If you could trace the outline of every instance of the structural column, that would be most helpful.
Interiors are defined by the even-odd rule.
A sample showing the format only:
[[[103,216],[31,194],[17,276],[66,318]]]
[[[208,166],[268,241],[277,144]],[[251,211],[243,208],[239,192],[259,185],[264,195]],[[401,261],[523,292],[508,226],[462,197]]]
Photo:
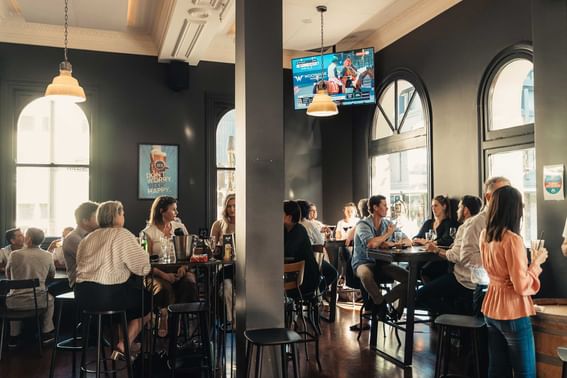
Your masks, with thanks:
[[[246,369],[244,330],[258,328],[280,327],[284,326],[283,291],[283,220],[284,170],[283,91],[282,48],[282,0],[236,0],[236,58],[235,73],[236,127],[236,193],[237,197],[236,240],[237,265],[236,278],[237,376],[243,377]],[[280,371],[277,354],[265,353],[263,376],[278,376]]]

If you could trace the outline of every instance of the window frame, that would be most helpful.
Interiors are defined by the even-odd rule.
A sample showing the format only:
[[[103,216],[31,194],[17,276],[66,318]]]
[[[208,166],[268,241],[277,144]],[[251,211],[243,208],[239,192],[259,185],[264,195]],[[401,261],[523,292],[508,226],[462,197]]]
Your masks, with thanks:
[[[523,42],[508,47],[497,54],[488,65],[482,78],[478,96],[479,122],[480,133],[479,152],[481,159],[480,163],[481,175],[479,185],[480,192],[482,194],[484,182],[487,178],[488,171],[489,155],[494,153],[510,151],[533,147],[535,147],[535,122],[528,124],[512,127],[500,130],[490,131],[490,116],[491,108],[490,99],[492,90],[492,86],[497,75],[501,70],[505,66],[514,60],[521,59],[527,59],[533,63],[533,46],[527,42]]]
[[[372,195],[380,193],[371,193],[372,187],[372,168],[371,159],[376,156],[404,151],[419,148],[426,147],[427,163],[427,193],[429,198],[432,198],[433,188],[432,141],[432,130],[431,105],[429,95],[423,82],[417,74],[408,68],[403,67],[394,70],[383,79],[378,86],[377,95],[377,101],[372,122],[368,131],[368,140],[369,140],[367,161],[368,163],[368,192]],[[379,139],[373,139],[373,134],[374,128],[377,122],[378,112],[382,111],[384,117],[387,113],[382,109],[381,111],[380,99],[390,84],[394,83],[394,104],[395,108],[394,117],[394,121],[397,125],[398,119],[398,80],[404,80],[410,83],[415,89],[410,101],[407,105],[400,126],[397,130],[393,130],[393,135]],[[419,94],[422,107],[425,126],[420,129],[399,133],[399,129],[403,127],[405,117],[408,113],[412,103],[415,99],[415,93]],[[392,127],[391,120],[385,117],[390,127]]]

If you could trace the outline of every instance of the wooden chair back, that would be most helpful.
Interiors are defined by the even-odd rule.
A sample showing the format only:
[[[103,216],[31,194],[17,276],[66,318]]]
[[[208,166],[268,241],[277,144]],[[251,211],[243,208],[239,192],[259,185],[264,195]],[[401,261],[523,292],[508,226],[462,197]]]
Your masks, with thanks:
[[[305,262],[300,260],[299,262],[289,263],[284,263],[284,288],[286,291],[295,289],[299,289],[303,281]]]
[[[312,250],[314,254],[314,256],[319,268],[320,273],[321,271],[322,263],[324,259],[324,249],[323,245],[313,245],[312,248]]]

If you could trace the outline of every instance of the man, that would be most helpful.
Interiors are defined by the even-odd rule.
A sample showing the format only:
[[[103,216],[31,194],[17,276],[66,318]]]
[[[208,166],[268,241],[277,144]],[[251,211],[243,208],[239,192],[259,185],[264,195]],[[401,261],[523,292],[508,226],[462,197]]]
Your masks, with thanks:
[[[23,248],[24,244],[24,236],[20,228],[13,228],[6,231],[5,238],[8,245],[5,247],[0,249],[0,271],[4,271],[8,258],[11,252],[19,249]]]
[[[284,201],[284,215],[283,219],[284,225],[284,254],[287,263],[288,258],[294,262],[301,261],[305,262],[303,283],[300,288],[301,293],[310,293],[315,291],[320,279],[320,275],[318,265],[315,259],[307,232],[303,226],[298,223],[300,219],[301,213],[299,205],[294,201]]]
[[[44,240],[44,232],[36,228],[29,228],[26,232],[24,242],[24,248],[14,251],[10,254],[6,268],[7,277],[12,280],[39,279],[41,285],[36,289],[37,304],[39,308],[48,308],[41,316],[42,326],[42,341],[46,343],[53,340],[53,317],[54,307],[53,298],[47,291],[46,284],[46,280],[53,278],[55,274],[55,268],[51,254],[39,247]],[[33,292],[29,289],[16,289],[9,292],[6,298],[6,306],[11,309],[24,310],[31,310],[35,308]],[[21,328],[21,321],[12,321],[10,334],[11,338],[9,345],[15,345],[15,338],[20,334]]]
[[[63,254],[65,259],[65,263],[69,280],[69,287],[74,287],[76,276],[76,255],[80,241],[89,233],[98,228],[98,224],[96,218],[96,212],[98,208],[98,203],[87,201],[78,206],[74,214],[77,225],[73,231],[63,240]]]
[[[389,248],[395,245],[392,239],[394,232],[400,232],[402,236],[401,243],[406,246],[411,246],[411,240],[391,223],[386,217],[388,211],[388,207],[385,196],[376,195],[369,198],[368,203],[369,216],[360,220],[356,226],[354,242],[354,250],[351,264],[354,272],[361,281],[373,302],[374,306],[373,310],[382,318],[386,313],[386,303],[391,303],[399,299],[396,316],[400,318],[405,306],[405,296],[408,276],[408,272],[397,265],[390,263],[377,262],[368,256],[368,249]],[[391,279],[401,282],[383,297],[375,278],[380,279],[384,278]]]
[[[493,192],[502,187],[511,185],[510,181],[504,177],[499,176],[490,178],[484,183],[484,195],[485,205],[482,211],[471,219],[468,225],[463,232],[460,255],[461,255],[460,263],[471,270],[471,281],[477,285],[473,296],[473,312],[476,316],[481,314],[480,310],[485,291],[488,284],[488,277],[482,265],[479,244],[479,240],[481,231],[486,228],[489,204],[491,200]]]
[[[473,293],[477,285],[471,281],[471,270],[461,262],[461,247],[463,234],[466,228],[468,227],[473,216],[479,213],[482,205],[481,199],[475,196],[465,195],[459,203],[457,212],[458,222],[463,224],[457,230],[452,247],[446,250],[438,247],[433,243],[428,243],[426,247],[428,251],[435,252],[441,257],[455,264],[453,272],[443,275],[421,287],[416,294],[416,305],[417,307],[426,309],[436,314],[465,314],[470,315],[472,311]]]
[[[567,256],[567,218],[566,221],[563,232],[562,237],[563,235],[563,242],[561,246],[561,249],[564,255]]]

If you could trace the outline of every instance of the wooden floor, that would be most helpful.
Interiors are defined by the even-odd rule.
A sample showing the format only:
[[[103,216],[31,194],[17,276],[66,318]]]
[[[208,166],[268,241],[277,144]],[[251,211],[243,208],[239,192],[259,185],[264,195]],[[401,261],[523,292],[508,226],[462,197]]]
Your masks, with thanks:
[[[305,361],[305,354],[302,347],[300,351],[301,377],[334,377],[343,378],[350,377],[354,378],[381,377],[410,377],[417,378],[433,376],[435,360],[436,337],[432,334],[428,325],[421,324],[416,326],[413,364],[411,368],[403,369],[384,359],[368,348],[369,331],[365,331],[362,336],[360,342],[356,340],[357,333],[349,330],[350,326],[358,321],[358,313],[349,303],[340,303],[335,324],[322,321],[322,333],[320,346],[321,360],[323,368],[321,372],[317,370],[313,346],[309,346],[310,361]],[[35,344],[29,342],[14,349],[5,348],[0,365],[0,378],[47,378],[49,372],[51,352],[51,347],[45,348],[42,359],[37,356],[37,349]],[[55,377],[66,378],[71,377],[71,362],[70,353],[59,353]],[[386,330],[387,337],[379,336],[379,340],[390,352],[401,351],[404,347],[398,347],[395,337]]]

